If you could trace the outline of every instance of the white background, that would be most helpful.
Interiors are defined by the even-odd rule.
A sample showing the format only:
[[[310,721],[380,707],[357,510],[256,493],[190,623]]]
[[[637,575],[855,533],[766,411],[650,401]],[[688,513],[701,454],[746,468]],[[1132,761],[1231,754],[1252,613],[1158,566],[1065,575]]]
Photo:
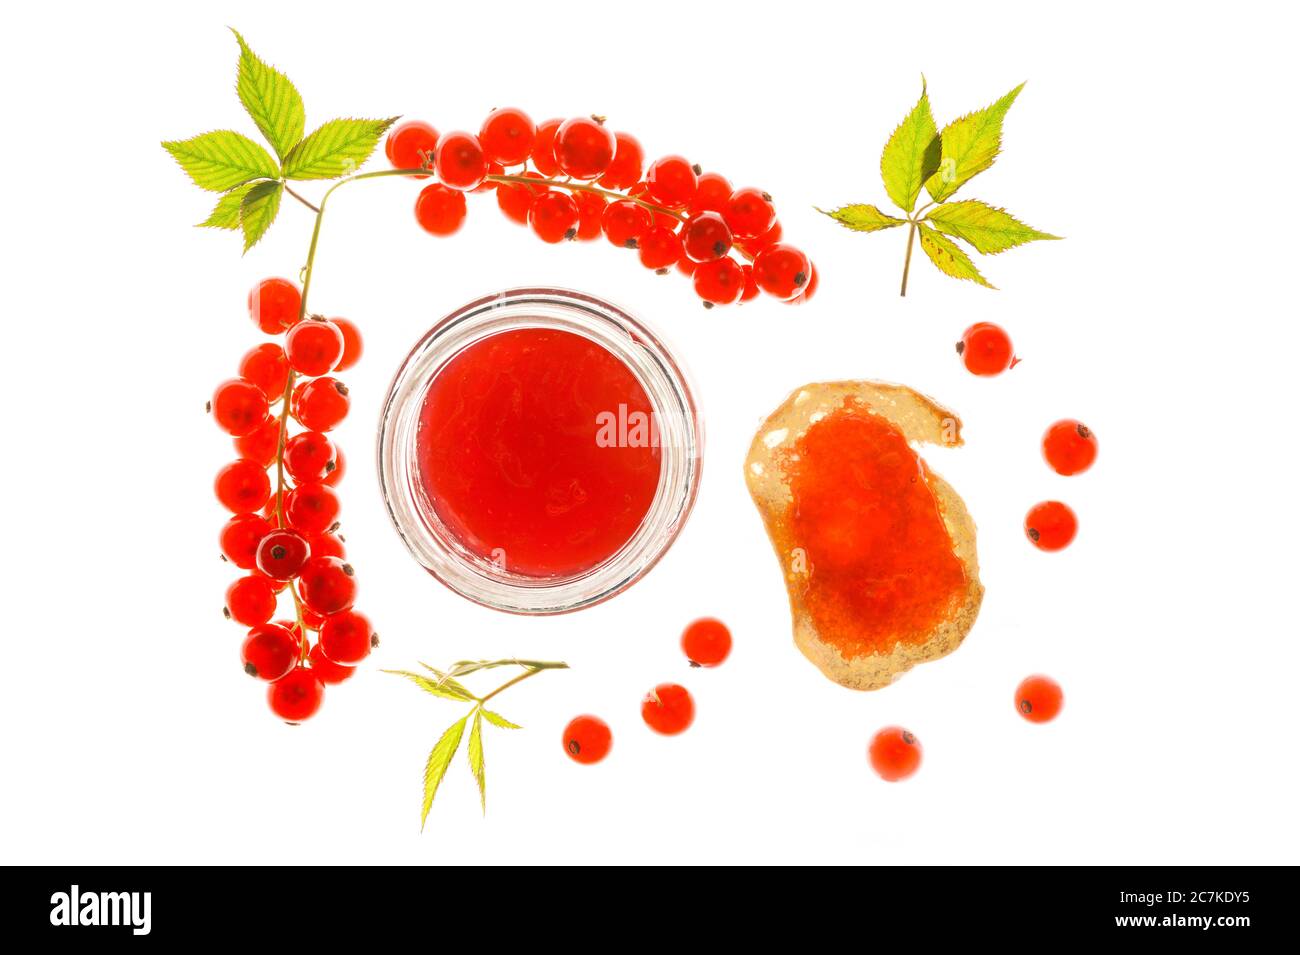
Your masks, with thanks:
[[[963,5],[882,8],[838,3],[606,5],[599,9],[493,4],[94,6],[11,12],[5,45],[4,252],[3,691],[0,695],[0,855],[6,862],[854,862],[1296,862],[1296,584],[1294,53],[1280,4]],[[202,410],[212,388],[257,340],[243,302],[254,280],[299,269],[311,216],[288,199],[268,238],[243,259],[234,235],[192,228],[211,206],[157,144],[217,127],[256,133],[233,94],[236,48],[227,23],[297,83],[312,126],[336,115],[407,116],[474,130],[493,105],[520,105],[537,119],[599,112],[640,137],[651,154],[674,152],[774,193],[789,238],[812,252],[824,279],[816,304],[795,310],[769,301],[706,314],[681,277],[657,278],[605,243],[549,248],[501,217],[491,196],[472,197],[469,224],[454,240],[432,240],[412,222],[415,183],[385,179],[340,190],[325,222],[311,307],[361,324],[367,356],[351,374],[354,413],[339,433],[351,467],[342,485],[349,552],[384,646],[359,677],[329,692],[320,716],[299,729],[277,723],[236,660],[241,632],[219,614],[230,570],[217,559],[212,475],[232,452]],[[662,330],[691,369],[708,417],[703,491],[685,534],[651,576],[609,604],[561,619],[515,619],[472,606],[431,581],[408,557],[382,511],[371,460],[379,402],[405,350],[443,313],[488,291],[526,284],[566,285],[620,301]],[[965,497],[978,522],[987,603],[964,647],[880,692],[860,695],[829,683],[791,644],[780,574],[744,488],[740,466],[754,427],[795,385],[844,376],[903,381],[947,403],[966,419],[967,448],[926,455]],[[1067,238],[980,261],[999,292],[943,278],[918,253],[908,299],[897,297],[905,234],[851,235],[811,209],[851,201],[885,202],[877,158],[890,131],[916,100],[923,70],[941,124],[1030,80],[1009,116],[999,163],[962,190]],[[458,710],[377,669],[509,654],[568,660],[574,669],[540,676],[498,700],[525,732],[487,731],[487,818],[459,756],[421,837],[417,821],[424,756]],[[1100,463],[1084,477],[1058,478],[1039,460],[1038,435],[1059,416],[1080,416],[1100,435]],[[1024,364],[995,381],[967,376],[951,350],[963,327],[992,319],[1011,330]],[[889,722],[911,727],[926,748],[923,770],[905,785],[882,784],[864,758],[869,735]],[[638,719],[641,694],[663,679],[681,679],[698,697],[697,725],[678,739],[653,736]],[[1076,545],[1056,556],[1033,551],[1019,529],[1026,508],[1046,496],[1070,501],[1083,522]],[[700,613],[725,617],[737,637],[733,659],[716,671],[689,671],[676,645],[681,626]],[[568,717],[599,712],[616,733],[612,757],[592,768],[565,759],[559,736]],[[1027,725],[1011,705],[1016,682],[1041,670],[1063,682],[1068,704],[1056,724]]]

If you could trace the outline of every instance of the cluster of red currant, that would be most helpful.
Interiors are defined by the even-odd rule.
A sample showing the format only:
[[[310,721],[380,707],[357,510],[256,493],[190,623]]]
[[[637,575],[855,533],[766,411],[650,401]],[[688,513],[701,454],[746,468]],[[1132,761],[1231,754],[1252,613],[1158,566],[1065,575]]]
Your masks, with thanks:
[[[415,204],[416,221],[431,234],[445,236],[457,232],[466,217],[466,193],[496,189],[499,208],[511,221],[530,227],[543,241],[594,240],[603,235],[614,245],[637,251],[642,265],[663,274],[674,268],[690,277],[705,307],[749,301],[762,291],[789,303],[810,301],[819,283],[816,268],[802,251],[781,241],[783,233],[769,194],[754,188],[734,189],[727,179],[673,154],[644,165],[645,152],[634,135],[608,130],[603,117],[580,117],[535,124],[521,109],[501,108],[490,112],[477,135],[460,131],[440,134],[427,123],[411,120],[393,129],[386,142],[387,159],[398,169],[425,170],[414,178],[436,174],[439,181],[423,188]]]
[[[218,425],[233,437],[238,459],[219,470],[214,487],[219,501],[234,514],[219,534],[223,559],[248,572],[227,589],[224,616],[249,629],[241,651],[245,672],[269,683],[268,700],[273,713],[294,724],[315,715],[323,700],[324,685],[344,682],[378,642],[368,619],[352,609],[357,587],[352,566],[345,561],[343,538],[338,534],[339,499],[334,489],[344,473],[344,456],[326,434],[344,419],[351,405],[347,386],[329,373],[350,368],[360,357],[362,346],[358,328],[347,319],[305,315],[299,288],[287,279],[264,279],[250,293],[248,303],[252,320],[266,335],[283,336],[283,345],[271,342],[256,346],[240,361],[239,376],[219,384],[208,407]],[[280,594],[286,591],[292,596],[295,620],[275,620]],[[290,418],[304,429],[290,437]]]

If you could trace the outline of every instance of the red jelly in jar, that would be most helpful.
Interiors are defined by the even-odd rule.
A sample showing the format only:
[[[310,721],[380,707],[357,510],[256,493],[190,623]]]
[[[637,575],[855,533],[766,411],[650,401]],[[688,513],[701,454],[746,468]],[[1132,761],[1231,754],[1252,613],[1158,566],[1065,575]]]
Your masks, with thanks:
[[[693,505],[699,474],[701,437],[691,391],[671,354],[647,328],[614,306],[589,296],[556,290],[521,289],[474,302],[440,322],[411,353],[390,391],[381,432],[381,480],[393,520],[411,551],[432,574],[471,600],[520,613],[562,613],[606,599],[642,577],[670,545]]]
[[[497,333],[463,349],[432,379],[422,405],[416,455],[420,484],[443,524],[473,553],[517,574],[541,578],[565,577],[585,572],[611,557],[633,537],[653,503],[660,477],[661,457],[650,399],[628,366],[604,347],[574,332],[547,328],[524,328]]]

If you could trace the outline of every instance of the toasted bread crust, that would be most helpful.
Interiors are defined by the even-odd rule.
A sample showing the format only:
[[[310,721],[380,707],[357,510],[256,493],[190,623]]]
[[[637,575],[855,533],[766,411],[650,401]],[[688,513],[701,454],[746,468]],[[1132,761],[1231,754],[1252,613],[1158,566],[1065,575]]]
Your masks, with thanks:
[[[957,446],[961,444],[961,422],[953,412],[906,386],[870,381],[841,381],[807,385],[793,392],[764,422],[754,437],[745,464],[746,484],[761,514],[786,578],[796,646],[831,679],[846,687],[863,690],[878,689],[888,685],[914,665],[944,656],[958,647],[976,620],[984,591],[979,579],[975,524],[958,493],[928,467],[928,481],[957,556],[965,568],[967,583],[963,601],[920,643],[895,643],[891,650],[846,658],[836,646],[822,640],[800,596],[802,571],[793,568],[778,544],[778,526],[791,501],[780,461],[810,426],[852,398],[892,423],[908,441]]]

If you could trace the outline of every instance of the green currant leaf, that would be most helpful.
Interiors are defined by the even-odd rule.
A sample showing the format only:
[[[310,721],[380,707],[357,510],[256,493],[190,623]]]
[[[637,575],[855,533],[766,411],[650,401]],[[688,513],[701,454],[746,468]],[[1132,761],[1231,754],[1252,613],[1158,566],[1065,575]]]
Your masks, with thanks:
[[[881,173],[887,193],[897,207],[909,213],[914,210],[917,198],[924,183],[939,168],[941,144],[931,112],[924,76],[921,97],[914,108],[895,130],[884,148],[881,159]]]
[[[444,672],[425,663],[421,662],[421,666],[434,675],[439,686],[463,695],[466,700],[475,700],[474,695],[453,677],[451,672]]]
[[[475,713],[467,748],[467,755],[471,771],[479,788],[482,810],[485,814],[486,806],[485,777],[485,765],[482,741],[482,712],[480,708]]]
[[[393,117],[385,120],[338,119],[329,121],[314,131],[294,147],[284,159],[283,173],[290,179],[331,179],[354,173],[369,157],[386,131],[397,120]]]
[[[383,672],[404,677],[432,695],[447,699],[464,702],[469,702],[473,698],[464,687],[454,681],[435,680],[417,673],[407,671],[383,670]],[[433,671],[436,675],[439,671]]]
[[[232,131],[223,130],[202,134],[187,140],[162,142],[162,146],[172,155],[195,184],[204,189],[215,192],[226,192],[234,187],[259,178],[278,178],[280,170],[272,156],[260,145],[246,136]]]
[[[945,126],[941,134],[941,154],[938,168],[926,181],[925,185],[934,202],[943,202],[968,180],[991,166],[1000,151],[1003,119],[1025,84],[1022,83],[989,107],[969,114]]]
[[[494,726],[505,729],[522,729],[523,727],[506,719],[493,711],[483,709],[481,711],[485,719]]]
[[[1031,241],[1040,240],[1055,240],[1061,237],[1038,231],[1019,221],[1002,209],[993,207],[977,200],[966,200],[938,206],[925,217],[926,221],[932,222],[937,229],[948,235],[966,241],[982,254],[996,254]]]
[[[979,272],[965,252],[950,239],[924,225],[917,225],[922,249],[932,262],[944,273],[954,278],[970,280],[989,288],[994,288]]]
[[[873,232],[904,225],[907,220],[887,215],[873,205],[865,204],[850,204],[831,211],[818,209],[818,210],[851,230],[863,232]]]
[[[269,228],[278,213],[284,185],[277,181],[264,181],[253,184],[241,201],[240,210],[240,223],[244,236],[244,249],[245,253],[260,240]]]
[[[424,778],[424,792],[421,816],[421,830],[422,832],[429,812],[440,784],[459,746],[468,718],[468,714],[446,730],[431,751],[427,762]]]
[[[236,88],[239,98],[259,129],[282,161],[303,136],[305,125],[305,111],[301,96],[286,76],[264,62],[253,53],[240,33],[232,28],[240,48]]]
[[[222,195],[208,218],[196,226],[203,227],[236,230],[240,230],[240,209],[243,199],[252,187],[254,183],[248,183],[237,187]]]

